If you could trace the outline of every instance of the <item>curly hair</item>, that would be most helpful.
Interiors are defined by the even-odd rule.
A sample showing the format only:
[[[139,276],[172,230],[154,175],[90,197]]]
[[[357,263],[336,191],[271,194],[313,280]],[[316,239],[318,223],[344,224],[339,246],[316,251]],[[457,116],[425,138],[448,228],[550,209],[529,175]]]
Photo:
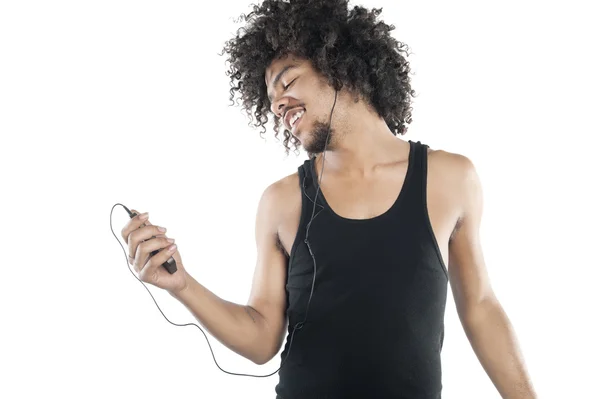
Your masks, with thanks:
[[[249,22],[246,26],[238,29],[235,37],[226,42],[222,54],[227,51],[229,68],[225,74],[230,77],[230,98],[232,105],[236,92],[240,93],[243,103],[243,109],[256,127],[262,127],[261,138],[266,131],[265,126],[269,119],[267,114],[272,113],[265,82],[265,71],[272,61],[291,54],[310,61],[312,65],[334,89],[339,90],[344,87],[354,94],[355,102],[359,94],[383,118],[394,135],[407,133],[407,124],[411,123],[411,96],[415,97],[415,92],[411,89],[408,63],[402,55],[409,46],[390,36],[389,32],[395,29],[394,25],[389,25],[376,20],[383,8],[368,10],[358,5],[348,11],[348,0],[264,0],[261,5],[253,5],[253,11],[246,15],[242,14],[240,18]],[[290,140],[297,154],[300,141],[285,128],[283,144],[289,156]],[[274,118],[274,132],[277,140],[281,122],[279,118]]]

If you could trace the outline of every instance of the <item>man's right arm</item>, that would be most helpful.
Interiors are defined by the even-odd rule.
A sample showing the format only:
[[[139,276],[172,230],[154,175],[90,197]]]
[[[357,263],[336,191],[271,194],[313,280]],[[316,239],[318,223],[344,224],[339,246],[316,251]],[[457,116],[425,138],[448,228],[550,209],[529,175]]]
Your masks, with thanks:
[[[257,213],[255,229],[257,250],[257,259],[250,297],[246,306],[224,300],[213,293],[189,275],[187,287],[181,292],[170,294],[185,305],[203,327],[220,342],[233,351],[257,364],[264,364],[274,357],[279,350],[284,339],[286,323],[285,308],[286,303],[285,284],[287,258],[277,246],[278,228],[281,213],[277,204],[282,192],[282,182],[276,182],[265,190],[260,200]]]

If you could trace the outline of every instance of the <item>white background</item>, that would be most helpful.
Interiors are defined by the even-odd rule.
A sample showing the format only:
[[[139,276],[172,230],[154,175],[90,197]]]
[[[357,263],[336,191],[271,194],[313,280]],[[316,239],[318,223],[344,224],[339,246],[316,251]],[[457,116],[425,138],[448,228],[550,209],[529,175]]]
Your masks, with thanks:
[[[264,141],[238,106],[230,106],[225,57],[216,55],[239,26],[233,19],[250,10],[248,1],[189,2],[122,1],[5,1],[0,4],[0,87],[2,266],[1,284],[0,397],[7,398],[274,398],[277,375],[267,378],[236,377],[220,372],[214,363],[204,336],[196,327],[175,328],[163,318],[148,293],[127,269],[126,257],[110,229],[109,215],[115,202],[150,214],[150,222],[167,227],[167,235],[176,239],[186,268],[196,279],[223,298],[245,305],[256,259],[254,224],[259,197],[269,184],[295,171],[307,155],[285,157],[283,146],[272,137],[270,123]],[[382,20],[397,27],[393,35],[410,46],[413,88],[418,92],[408,133],[404,138],[468,156],[474,163],[482,181],[485,203],[481,232],[488,271],[496,293],[514,326],[539,398],[598,398],[598,290],[598,133],[598,24],[590,2],[505,1],[493,4],[473,1],[441,2],[369,0],[357,4],[383,8]],[[478,361],[462,329],[449,290],[443,360],[443,399],[496,398],[500,397]],[[280,356],[260,367],[228,350],[210,336],[218,363],[228,371],[268,375],[279,368]],[[149,286],[164,313],[175,323],[195,322],[193,316],[169,294]],[[117,236],[129,216],[118,206],[111,217]]]

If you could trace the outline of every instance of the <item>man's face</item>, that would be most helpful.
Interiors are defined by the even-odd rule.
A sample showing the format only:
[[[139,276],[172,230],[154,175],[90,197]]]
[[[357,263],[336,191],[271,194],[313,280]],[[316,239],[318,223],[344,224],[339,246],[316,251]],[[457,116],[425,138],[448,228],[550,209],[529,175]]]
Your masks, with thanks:
[[[329,139],[328,150],[333,149],[335,144],[335,128],[329,133],[329,119],[335,95],[334,89],[328,85],[323,76],[314,69],[310,61],[290,55],[283,58],[274,60],[265,71],[265,81],[269,98],[271,102],[271,110],[277,117],[281,118],[281,122],[289,132],[299,140],[306,151],[310,153],[319,153],[324,151],[328,133]],[[298,120],[290,127],[289,123],[295,121],[289,118],[298,111],[304,112]],[[341,105],[338,97],[336,109]]]

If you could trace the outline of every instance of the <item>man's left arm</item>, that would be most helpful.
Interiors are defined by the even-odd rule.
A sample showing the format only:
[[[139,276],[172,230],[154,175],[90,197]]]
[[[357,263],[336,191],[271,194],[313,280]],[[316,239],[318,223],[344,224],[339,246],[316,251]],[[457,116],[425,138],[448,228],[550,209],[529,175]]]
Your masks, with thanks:
[[[479,231],[483,205],[481,185],[474,166],[468,158],[455,154],[452,170],[456,173],[458,194],[461,204],[461,214],[449,244],[449,262],[448,269],[450,283],[458,314],[467,337],[482,366],[503,399],[535,399],[537,396],[530,380],[515,332],[509,319],[493,292],[485,264],[480,242]]]

